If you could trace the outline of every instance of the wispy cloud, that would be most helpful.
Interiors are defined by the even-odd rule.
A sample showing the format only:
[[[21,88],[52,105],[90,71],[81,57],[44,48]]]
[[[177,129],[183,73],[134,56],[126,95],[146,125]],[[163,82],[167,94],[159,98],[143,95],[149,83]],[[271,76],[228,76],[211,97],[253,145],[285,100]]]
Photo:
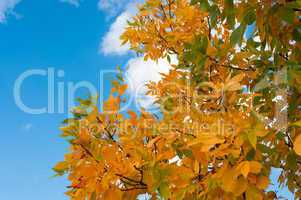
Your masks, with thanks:
[[[27,132],[31,131],[33,127],[33,124],[29,123],[24,124],[21,128],[23,130],[21,131]]]
[[[81,0],[59,0],[64,3],[68,3],[76,7],[79,7],[80,5]]]
[[[146,85],[144,85],[150,81],[157,82],[162,79],[162,73],[167,74],[172,67],[171,64],[173,64],[177,64],[178,60],[176,56],[171,56],[171,63],[168,62],[167,59],[159,59],[157,62],[150,60],[145,61],[143,57],[138,57],[130,59],[127,64],[128,67],[126,71],[126,81],[129,87],[129,91],[131,95],[134,95],[136,99],[136,103],[140,106],[148,109],[152,107],[154,102],[154,98],[146,95],[147,89]]]
[[[20,0],[0,0],[0,23],[5,23],[8,15],[12,14],[16,15],[13,10],[14,10],[15,6],[20,2],[22,1]]]
[[[123,11],[115,20],[111,25],[109,30],[104,36],[100,45],[99,52],[104,54],[107,55],[119,55],[119,56],[127,54],[129,51],[129,45],[122,45],[122,40],[121,42],[120,37],[125,30],[127,23],[137,12],[137,4],[143,1],[139,0],[135,0],[130,3],[123,5]],[[116,0],[107,1],[109,0],[101,0],[100,3],[103,1],[104,5],[102,5],[106,8],[110,8],[112,6],[112,10],[118,10],[120,5],[122,5],[122,0],[118,4]],[[113,7],[116,3],[116,8],[113,8]]]
[[[109,16],[110,17],[116,16],[118,14],[124,9],[125,5],[127,5],[128,0],[99,0],[98,5],[98,9],[107,13]]]
[[[120,39],[121,34],[123,33],[127,25],[127,20],[130,20],[131,16],[132,15],[128,12],[124,12],[119,16],[118,16],[114,23],[111,26],[109,30],[104,37],[100,45],[99,52],[104,54],[107,55],[111,54],[112,55],[126,55],[129,50],[129,46],[128,44],[124,45],[122,45],[122,41]]]
[[[148,109],[153,109],[154,98],[146,95],[147,89],[145,84],[151,81],[157,82],[162,79],[161,73],[168,73],[171,68],[171,66],[167,60],[168,59],[159,59],[158,62],[153,61],[149,60],[145,61],[143,57],[134,57],[129,60],[127,64],[128,67],[126,71],[126,79],[129,86],[129,90],[130,94],[135,96],[136,102],[139,106]],[[123,10],[111,25],[109,30],[103,38],[99,48],[99,52],[108,55],[115,55],[119,56],[126,55],[130,51],[129,44],[121,45],[123,43],[120,39],[121,34],[124,32],[128,22],[137,12],[137,4],[143,2],[143,0],[135,0],[128,4],[126,4],[126,1],[120,0],[100,0],[98,5],[99,9],[104,10],[109,13],[111,10],[115,11],[121,9],[120,6],[123,6]],[[176,56],[171,56],[172,64],[176,64],[178,61]]]

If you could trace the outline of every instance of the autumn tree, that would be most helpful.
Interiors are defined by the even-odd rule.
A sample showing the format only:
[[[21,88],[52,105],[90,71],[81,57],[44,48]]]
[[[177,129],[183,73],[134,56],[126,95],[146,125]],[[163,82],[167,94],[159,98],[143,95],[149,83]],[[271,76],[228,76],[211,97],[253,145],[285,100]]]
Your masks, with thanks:
[[[121,77],[114,84],[111,95],[100,110],[92,99],[85,100],[74,110],[74,118],[66,120],[66,126],[62,127],[63,135],[70,143],[70,152],[65,155],[65,160],[57,164],[54,169],[60,175],[67,174],[71,183],[67,193],[72,200],[126,199],[131,200],[136,199],[138,195],[149,194],[152,199],[192,199],[280,199],[276,191],[267,191],[267,187],[271,184],[270,178],[273,167],[282,169],[278,182],[294,193],[297,200],[301,197],[301,117],[300,113],[301,93],[301,19],[301,1],[279,1],[187,0],[149,0],[139,7],[139,12],[130,22],[121,38],[124,42],[131,44],[131,49],[148,59],[156,60],[163,58],[170,60],[170,56],[176,56],[179,62],[157,83],[152,82],[148,84],[148,94],[154,97],[161,110],[160,116],[142,109],[137,113],[131,110],[126,113],[119,112],[120,108],[126,100],[126,86]]]

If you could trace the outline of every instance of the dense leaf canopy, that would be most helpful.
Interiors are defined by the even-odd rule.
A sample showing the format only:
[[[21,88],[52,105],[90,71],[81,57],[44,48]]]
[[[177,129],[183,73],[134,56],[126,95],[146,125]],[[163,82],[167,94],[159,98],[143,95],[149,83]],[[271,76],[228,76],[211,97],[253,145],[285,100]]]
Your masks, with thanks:
[[[170,60],[170,56],[176,56],[179,62],[157,83],[150,81],[148,95],[153,95],[161,110],[159,117],[142,109],[139,113],[130,110],[125,114],[119,111],[126,98],[125,92],[127,87],[123,80],[115,81],[111,95],[100,110],[93,99],[81,101],[81,105],[74,109],[74,118],[66,121],[66,126],[62,127],[62,136],[70,140],[70,153],[65,155],[65,160],[57,164],[54,169],[60,175],[67,173],[71,184],[67,193],[72,200],[113,200],[124,199],[133,200],[139,195],[148,193],[154,199],[192,199],[271,199],[280,198],[275,191],[266,191],[270,183],[270,176],[273,168],[281,168],[281,174],[278,181],[296,195],[296,199],[301,198],[301,117],[300,113],[301,97],[301,1],[270,0],[248,1],[218,0],[149,0],[139,7],[139,12],[130,22],[121,38],[124,42],[131,44],[131,49],[148,59],[156,60],[163,58]]]

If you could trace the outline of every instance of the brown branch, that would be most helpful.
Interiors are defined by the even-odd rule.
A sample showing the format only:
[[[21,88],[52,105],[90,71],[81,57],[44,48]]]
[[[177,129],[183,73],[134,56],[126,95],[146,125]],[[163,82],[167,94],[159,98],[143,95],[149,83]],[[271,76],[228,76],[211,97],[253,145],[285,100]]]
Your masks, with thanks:
[[[120,190],[122,191],[126,191],[138,189],[147,189],[147,183],[146,185],[143,181],[143,173],[142,169],[138,168],[139,167],[134,166],[135,169],[140,172],[141,178],[140,176],[140,180],[136,180],[125,176],[121,174],[114,174],[122,179],[119,179],[125,184],[131,187],[128,188],[124,188]]]
[[[280,53],[279,52],[279,56],[283,58],[287,61],[289,60],[288,55],[287,55]]]
[[[175,131],[180,133],[184,135],[190,136],[194,138],[197,138],[197,136],[195,136],[195,135],[190,133],[186,133],[178,129],[175,129]]]
[[[160,3],[160,7],[163,13],[165,21],[167,19],[167,15],[165,11],[164,6],[163,7],[162,3]]]
[[[207,18],[208,27],[209,31],[208,29],[208,36],[210,42],[211,39],[211,29],[210,20],[209,16],[205,17]]]
[[[115,133],[116,135],[117,129],[115,129],[113,134],[110,134],[112,133],[108,130],[107,125],[104,129],[106,133],[110,140],[112,140],[112,142],[116,143],[121,150],[123,151],[123,148],[114,138]],[[103,124],[103,123],[99,117],[96,118],[99,123],[102,124]]]
[[[143,181],[143,170],[135,166],[134,167],[138,172],[139,170],[140,176],[140,180],[136,180],[125,176],[121,174],[114,174],[117,176],[128,181],[133,182],[130,184],[133,184],[137,186],[139,185],[143,186],[147,186]]]
[[[143,176],[143,170],[139,168],[134,165],[134,167],[138,172],[139,170],[140,176],[140,183],[144,183],[143,182],[144,176],[143,178],[144,174]]]
[[[219,64],[220,66],[230,68],[235,70],[246,71],[255,71],[255,69],[251,67],[247,68],[239,68],[231,65],[227,65]]]
[[[301,187],[301,183],[299,183],[296,179],[295,177],[294,180],[296,184],[300,189]]]
[[[156,30],[158,34],[159,38],[160,38],[167,44],[165,44],[167,49],[168,49],[175,54],[179,55],[179,53],[172,47],[170,47],[168,46],[169,42],[161,35],[159,30],[156,28]]]
[[[171,20],[172,18],[171,5],[176,1],[171,1],[170,3],[170,0],[168,0],[168,4],[169,16]]]
[[[173,2],[169,2],[169,0],[168,1],[168,10],[170,21],[172,18],[171,7],[171,3]],[[162,5],[161,3],[161,10],[162,8],[166,19],[168,18],[163,6]],[[172,32],[174,29],[171,23],[169,23],[169,26]]]
[[[126,191],[137,190],[144,190],[148,188],[146,187],[135,187],[131,188],[121,189],[121,191],[126,192]]]
[[[169,47],[169,42],[160,34],[160,30],[158,29],[156,25],[154,25],[155,27],[156,32],[157,32],[159,38],[162,39],[165,44],[166,47],[168,51],[170,51],[175,54],[179,55],[179,54],[173,47]],[[149,18],[150,21],[153,22],[153,19]]]
[[[256,70],[252,67],[246,68],[241,68],[233,66],[229,64],[228,65],[217,63],[219,62],[215,59],[209,56],[208,56],[210,60],[214,62],[215,64],[223,67],[230,68],[235,70],[246,71],[254,71]]]
[[[288,144],[287,144],[290,148],[294,148],[294,144],[288,132],[286,132],[285,135],[286,135],[288,140]]]
[[[140,181],[139,181],[132,179],[120,174],[114,174],[117,176],[123,179],[127,179],[125,180],[135,183],[139,185]]]
[[[78,145],[92,158],[96,161],[95,162],[99,163],[99,162],[94,156],[88,148],[87,148],[82,144]]]
[[[104,127],[104,131],[105,130],[108,137],[112,140],[114,140],[113,136],[108,129],[107,127],[108,126]],[[96,117],[96,118],[98,122],[98,123],[103,124],[102,120],[98,117]]]

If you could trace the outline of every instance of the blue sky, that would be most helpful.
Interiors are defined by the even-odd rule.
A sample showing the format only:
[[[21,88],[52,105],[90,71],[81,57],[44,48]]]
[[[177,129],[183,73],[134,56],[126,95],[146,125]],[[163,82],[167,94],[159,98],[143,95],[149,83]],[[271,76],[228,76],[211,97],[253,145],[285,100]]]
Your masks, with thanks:
[[[53,174],[51,169],[56,162],[62,160],[64,154],[67,150],[67,145],[65,141],[57,136],[61,133],[57,130],[61,122],[68,114],[49,114],[33,115],[25,113],[16,106],[13,95],[13,88],[15,80],[25,71],[31,69],[47,69],[51,67],[57,70],[64,70],[66,77],[62,79],[56,78],[56,82],[61,81],[66,82],[70,81],[77,82],[84,80],[90,81],[96,85],[99,81],[98,71],[106,69],[114,69],[118,65],[124,65],[130,56],[112,56],[99,53],[99,46],[102,39],[114,21],[114,16],[108,19],[106,11],[97,9],[97,1],[91,0],[84,1],[78,8],[67,3],[63,3],[58,0],[22,0],[11,10],[6,10],[6,19],[0,23],[0,75],[1,121],[1,137],[0,144],[1,158],[0,175],[1,179],[0,186],[0,199],[7,200],[62,200],[67,198],[63,194],[68,183],[62,178],[49,179]],[[22,86],[22,98],[25,103],[35,108],[41,107],[47,104],[47,78],[40,76],[35,76],[27,79]],[[1,6],[4,0],[0,0],[0,12],[4,12]],[[105,87],[109,87],[109,81],[106,81]]]
[[[166,71],[167,61],[161,60],[157,63],[149,61],[144,63],[142,57],[136,57],[128,51],[128,47],[120,47],[119,36],[131,15],[135,13],[135,5],[125,0],[84,0],[80,1],[68,0],[45,0],[41,1],[31,0],[0,0],[0,95],[2,108],[1,113],[1,131],[0,150],[2,154],[0,161],[0,189],[1,199],[8,200],[62,200],[67,199],[64,195],[68,182],[63,178],[49,179],[54,175],[52,168],[56,162],[61,161],[68,148],[67,143],[59,137],[59,127],[61,122],[68,117],[68,108],[64,105],[64,113],[58,113],[58,106],[67,103],[67,85],[70,81],[76,84],[82,81],[87,81],[94,85],[100,93],[108,93],[112,76],[107,77],[103,80],[99,75],[102,70],[115,70],[117,65],[128,68],[128,77],[132,77],[132,92],[141,84],[149,80],[158,80],[161,76],[157,73]],[[16,80],[25,72],[29,70],[42,70],[46,72],[50,67],[56,74],[54,83],[55,101],[55,112],[51,114],[32,115],[21,110],[16,104],[13,91]],[[35,75],[29,77],[23,82],[20,95],[23,103],[32,108],[39,108],[47,106],[48,94],[47,77]],[[58,82],[64,83],[65,95],[64,101],[58,101]],[[82,89],[77,92],[74,96],[82,96],[88,92]],[[59,70],[65,71],[63,79],[56,75]],[[143,104],[148,104],[151,99],[143,99]],[[101,91],[100,82],[104,82],[104,87]]]
[[[135,7],[126,0],[84,0],[80,1],[70,0],[47,0],[40,1],[34,0],[0,0],[0,74],[1,124],[1,131],[0,150],[2,155],[0,159],[0,192],[2,200],[62,200],[67,199],[63,194],[68,183],[64,178],[49,178],[54,174],[51,169],[55,163],[61,160],[68,147],[67,143],[59,137],[60,132],[58,128],[60,124],[67,116],[68,107],[64,106],[64,113],[58,113],[58,106],[62,104],[58,99],[58,83],[64,83],[65,97],[63,102],[67,104],[67,86],[68,82],[78,83],[82,81],[88,81],[99,89],[99,82],[103,81],[99,74],[101,70],[115,70],[117,65],[128,66],[127,74],[132,78],[133,91],[141,84],[149,80],[156,80],[160,78],[158,72],[164,72],[168,69],[166,61],[160,60],[157,64],[150,61],[146,62],[140,57],[136,57],[128,51],[128,47],[119,47],[120,42],[118,37],[130,16],[135,13]],[[13,92],[15,82],[22,73],[32,69],[47,70],[52,67],[56,73],[60,70],[64,70],[64,77],[55,77],[54,87],[55,95],[55,112],[51,114],[32,115],[21,110],[15,103]],[[22,83],[21,97],[23,102],[27,105],[34,108],[46,107],[48,98],[47,79],[43,76],[32,76]],[[109,76],[104,81],[104,90],[98,91],[106,93],[110,87]],[[80,90],[74,95],[79,96],[86,94],[86,90]],[[142,99],[142,105],[148,104],[151,99]]]

